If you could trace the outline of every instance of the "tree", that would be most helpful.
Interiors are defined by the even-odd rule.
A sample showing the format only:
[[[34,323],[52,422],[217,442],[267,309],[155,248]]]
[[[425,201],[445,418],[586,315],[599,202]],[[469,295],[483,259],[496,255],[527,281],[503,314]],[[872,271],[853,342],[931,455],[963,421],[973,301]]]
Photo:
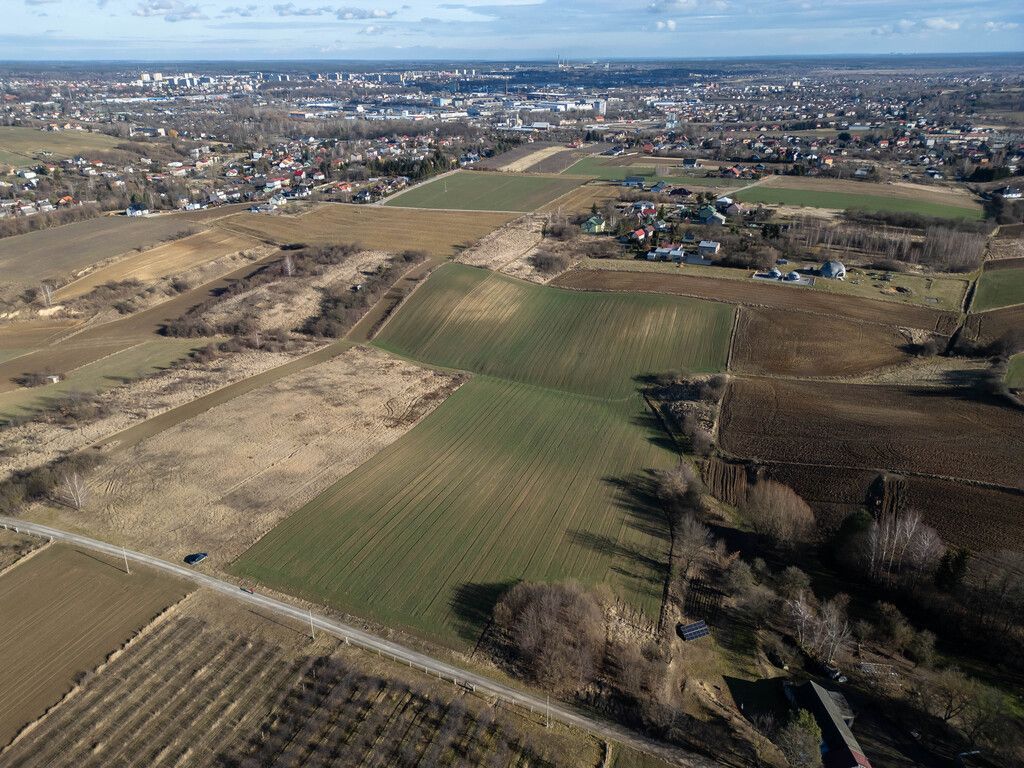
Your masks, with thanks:
[[[808,710],[802,709],[776,734],[775,742],[793,768],[817,768],[822,765],[821,749],[822,733],[812,714]]]
[[[768,538],[775,543],[787,545],[808,541],[813,534],[815,521],[814,513],[799,495],[789,487],[773,481],[762,480],[750,488],[744,501],[740,506],[741,513],[749,521],[755,532]]]
[[[677,575],[683,581],[688,582],[705,556],[711,548],[713,539],[710,529],[698,520],[694,514],[691,512],[683,516],[677,525],[675,548],[675,554],[678,568]]]
[[[865,568],[870,576],[879,581],[896,579],[905,576],[913,576],[933,567],[944,551],[941,540],[935,530],[923,523],[923,518],[919,512],[911,510],[899,512],[882,513],[867,530],[863,559]]]
[[[77,511],[81,511],[88,502],[89,490],[83,475],[76,469],[61,472],[60,494],[63,502]]]
[[[796,597],[810,588],[810,578],[807,574],[797,567],[792,565],[785,568],[779,578],[779,592],[784,598],[791,599]]]

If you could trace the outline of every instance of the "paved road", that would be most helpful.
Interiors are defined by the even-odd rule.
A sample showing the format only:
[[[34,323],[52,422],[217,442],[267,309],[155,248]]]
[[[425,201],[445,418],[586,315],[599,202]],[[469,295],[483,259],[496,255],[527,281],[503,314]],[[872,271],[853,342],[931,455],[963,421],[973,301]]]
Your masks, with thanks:
[[[15,527],[19,530],[120,558],[123,552],[127,559],[193,582],[239,601],[251,604],[291,619],[305,626],[309,625],[371,651],[375,651],[431,674],[469,686],[477,692],[491,694],[507,702],[541,713],[547,712],[551,718],[591,733],[603,739],[615,741],[657,756],[676,765],[692,768],[711,768],[717,764],[699,755],[647,740],[628,730],[613,724],[591,718],[559,705],[510,687],[480,674],[474,673],[346,624],[269,597],[243,591],[235,584],[175,563],[80,535],[10,517],[0,516],[0,526]]]

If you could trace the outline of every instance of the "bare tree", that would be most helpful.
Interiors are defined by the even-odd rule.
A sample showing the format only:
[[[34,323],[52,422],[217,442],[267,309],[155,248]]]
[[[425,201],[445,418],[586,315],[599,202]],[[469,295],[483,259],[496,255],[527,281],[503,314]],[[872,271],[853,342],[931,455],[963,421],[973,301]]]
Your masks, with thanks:
[[[756,532],[767,537],[778,544],[791,544],[807,541],[813,534],[815,522],[814,513],[803,499],[789,487],[773,481],[760,481],[749,489],[747,496],[741,507],[741,512],[750,523]]]
[[[866,571],[877,580],[896,578],[907,573],[918,573],[932,567],[942,555],[944,548],[936,530],[924,524],[922,515],[915,510],[882,513],[868,530],[864,555]]]
[[[84,477],[78,470],[62,471],[60,485],[61,499],[64,503],[76,510],[81,511],[89,501],[89,489]]]
[[[283,261],[282,268],[284,275],[290,277],[294,275],[295,269],[294,261],[291,254],[286,254]]]
[[[713,539],[710,529],[698,520],[694,514],[688,513],[678,522],[676,531],[675,552],[678,569],[677,577],[687,582],[697,569],[701,561],[711,549],[713,545]]]

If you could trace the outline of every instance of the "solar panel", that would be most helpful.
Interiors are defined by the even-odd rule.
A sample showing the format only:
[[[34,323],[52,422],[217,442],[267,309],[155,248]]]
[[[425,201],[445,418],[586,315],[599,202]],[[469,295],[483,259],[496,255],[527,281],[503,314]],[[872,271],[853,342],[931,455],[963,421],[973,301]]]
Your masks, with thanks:
[[[692,641],[710,635],[710,630],[704,621],[702,620],[694,623],[678,626],[677,631],[682,638],[686,641]]]

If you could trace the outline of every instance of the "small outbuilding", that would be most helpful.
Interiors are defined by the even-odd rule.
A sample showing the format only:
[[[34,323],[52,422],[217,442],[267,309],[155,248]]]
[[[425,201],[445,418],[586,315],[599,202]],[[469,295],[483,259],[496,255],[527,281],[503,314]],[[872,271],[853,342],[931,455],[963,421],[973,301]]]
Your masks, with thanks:
[[[831,279],[844,280],[846,275],[846,269],[842,262],[835,260],[830,260],[825,262],[819,270],[819,274],[823,277]]]

